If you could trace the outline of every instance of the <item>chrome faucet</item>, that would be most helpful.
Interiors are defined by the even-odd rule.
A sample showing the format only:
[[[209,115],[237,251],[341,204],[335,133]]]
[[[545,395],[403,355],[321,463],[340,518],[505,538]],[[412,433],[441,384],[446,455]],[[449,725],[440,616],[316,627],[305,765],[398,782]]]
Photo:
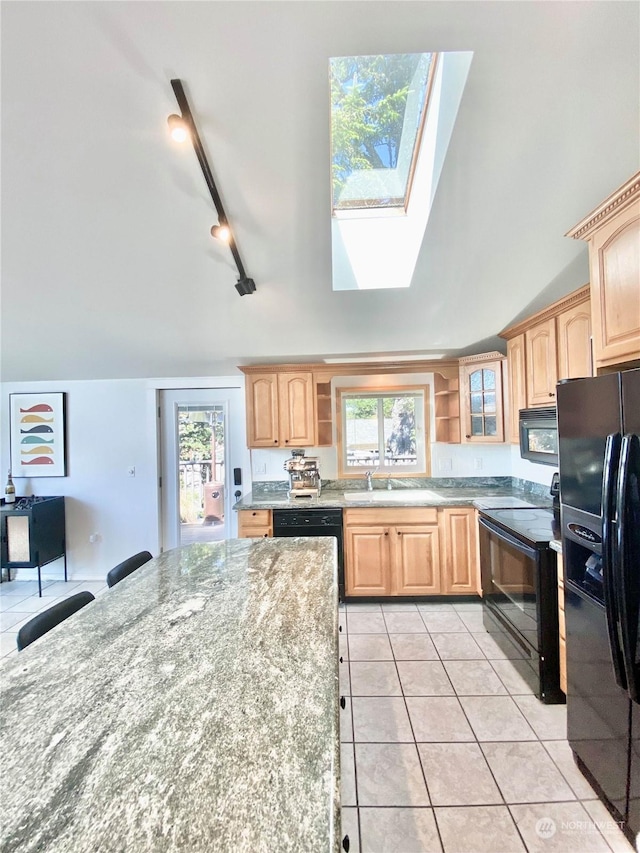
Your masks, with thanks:
[[[367,491],[373,491],[372,480],[372,476],[375,470],[365,471],[365,476],[367,483]]]

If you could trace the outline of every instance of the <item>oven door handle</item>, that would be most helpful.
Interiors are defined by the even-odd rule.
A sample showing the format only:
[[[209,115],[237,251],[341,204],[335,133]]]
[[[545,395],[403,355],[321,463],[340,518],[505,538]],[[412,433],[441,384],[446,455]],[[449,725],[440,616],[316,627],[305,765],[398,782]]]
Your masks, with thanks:
[[[528,557],[535,560],[537,557],[537,551],[511,535],[503,529],[492,524],[480,516],[478,524],[508,543],[524,554]]]

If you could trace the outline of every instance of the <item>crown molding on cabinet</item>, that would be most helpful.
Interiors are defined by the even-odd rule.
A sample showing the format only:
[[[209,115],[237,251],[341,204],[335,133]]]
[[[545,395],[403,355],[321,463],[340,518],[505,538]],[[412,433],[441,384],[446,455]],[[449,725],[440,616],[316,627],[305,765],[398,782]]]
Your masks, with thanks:
[[[499,336],[507,340],[514,338],[536,325],[551,319],[557,316],[567,310],[589,301],[590,297],[590,285],[587,284],[553,303],[545,308],[534,314],[530,315],[520,322],[505,329],[499,333]]]
[[[588,239],[594,229],[598,227],[601,221],[606,218],[613,212],[618,212],[634,201],[640,194],[640,172],[638,172],[624,184],[608,197],[594,210],[564,236],[576,239]]]
[[[450,358],[435,360],[373,362],[341,363],[328,365],[324,363],[304,363],[239,365],[238,369],[246,375],[265,373],[271,374],[303,372],[310,372],[321,382],[328,382],[335,376],[351,376],[406,373],[437,373],[447,378],[455,378],[458,374],[458,359]]]

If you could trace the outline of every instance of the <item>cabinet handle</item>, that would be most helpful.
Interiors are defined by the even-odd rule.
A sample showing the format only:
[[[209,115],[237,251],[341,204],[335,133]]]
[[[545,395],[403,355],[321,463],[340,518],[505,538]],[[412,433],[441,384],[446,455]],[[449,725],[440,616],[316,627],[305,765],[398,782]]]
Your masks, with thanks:
[[[340,705],[342,709],[345,709],[346,705],[345,697],[341,695],[340,700]]]
[[[289,440],[287,439],[285,439],[285,443],[289,443]]]
[[[549,397],[554,397],[556,396],[554,392],[549,392]]]
[[[388,536],[389,535],[389,531],[387,530],[385,530],[384,533],[385,536]]]
[[[465,438],[466,437],[468,439],[472,438],[471,437],[471,435],[470,434],[466,434]]]
[[[256,516],[257,513],[254,511],[253,513],[252,511],[252,516]]]
[[[402,532],[401,531],[397,531],[397,535],[400,536],[402,535]]]
[[[274,444],[278,444],[278,439],[275,439],[274,442]]]

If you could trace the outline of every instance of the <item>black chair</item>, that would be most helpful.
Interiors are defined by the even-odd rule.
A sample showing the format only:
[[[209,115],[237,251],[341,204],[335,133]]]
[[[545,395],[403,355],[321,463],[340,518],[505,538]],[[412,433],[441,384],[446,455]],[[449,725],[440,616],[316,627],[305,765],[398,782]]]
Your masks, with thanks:
[[[141,551],[119,564],[109,571],[106,578],[107,586],[110,588],[132,573],[147,562],[152,559],[152,554],[147,551]]]
[[[38,614],[19,629],[17,636],[17,647],[20,651],[37,639],[68,618],[95,599],[91,592],[83,591],[69,597]]]

